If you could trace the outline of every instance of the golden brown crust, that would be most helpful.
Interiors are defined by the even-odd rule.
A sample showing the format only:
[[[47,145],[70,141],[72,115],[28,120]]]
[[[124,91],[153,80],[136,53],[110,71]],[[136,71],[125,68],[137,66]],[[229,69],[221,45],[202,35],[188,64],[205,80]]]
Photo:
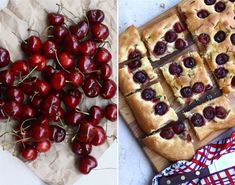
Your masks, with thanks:
[[[120,34],[119,39],[119,63],[121,63],[128,60],[128,56],[130,52],[136,49],[140,52],[141,52],[142,56],[145,56],[147,51],[144,44],[141,39],[138,31],[136,27],[132,25],[133,26],[129,26],[124,32]]]
[[[190,111],[185,113],[185,116],[190,120],[193,114],[196,113],[201,113],[199,114],[203,115],[203,109],[208,106],[216,107],[217,106],[222,106],[227,110],[228,114],[226,118],[224,119],[222,119],[215,117],[214,120],[209,121],[205,119],[206,123],[201,127],[194,127],[192,123],[192,125],[199,140],[202,140],[212,133],[218,130],[229,128],[235,126],[235,115],[232,109],[230,104],[230,100],[224,95],[212,100],[207,102],[196,107]]]
[[[181,88],[189,86],[192,87],[194,83],[199,82],[203,82],[204,85],[211,85],[212,87],[212,83],[206,70],[202,59],[198,53],[196,52],[190,52],[177,58],[174,62],[181,66],[182,70],[182,74],[179,76],[174,75],[170,74],[169,69],[169,65],[173,63],[169,63],[161,67],[161,72],[162,70],[163,75],[167,82],[171,87],[173,91],[175,96],[177,99],[181,104],[190,103],[195,100],[199,99],[204,93],[192,94],[194,95],[190,98],[183,98],[180,92]],[[195,59],[196,65],[195,67],[191,68],[186,68],[184,64],[183,59],[188,58],[186,57],[191,57]]]
[[[151,101],[145,101],[141,96],[141,92],[137,92],[127,97],[128,104],[129,104],[137,121],[137,122],[142,129],[143,130],[147,133],[151,133],[151,132],[155,131],[164,126],[171,121],[176,121],[178,118],[175,112],[169,105],[169,103],[165,94],[159,82],[150,86],[150,87],[156,91],[156,95],[160,100],[158,101],[164,101],[169,107],[169,109],[167,113],[161,116],[154,113],[154,107],[155,103]]]

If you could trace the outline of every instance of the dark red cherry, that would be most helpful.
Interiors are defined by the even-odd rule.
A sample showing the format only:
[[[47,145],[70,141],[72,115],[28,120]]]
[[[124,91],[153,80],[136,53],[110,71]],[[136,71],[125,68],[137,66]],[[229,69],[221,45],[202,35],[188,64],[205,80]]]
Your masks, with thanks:
[[[141,64],[141,60],[136,59],[134,60],[133,60],[128,63],[127,64],[127,65],[130,71],[131,70],[132,71],[137,69],[137,68],[141,67],[142,63]]]
[[[209,16],[210,13],[206,10],[200,10],[197,14],[198,17],[202,19],[203,19]]]
[[[233,33],[230,37],[230,39],[233,45],[235,45],[235,34]]]
[[[81,156],[85,156],[90,154],[92,150],[92,145],[88,143],[83,143],[75,141],[72,143],[72,151],[77,155]]]
[[[220,68],[215,69],[214,73],[217,78],[220,79],[226,77],[228,73],[228,70],[223,67],[218,67]]]
[[[96,50],[96,43],[94,41],[90,40],[87,40],[80,43],[80,53],[90,56],[94,55]]]
[[[176,24],[175,22],[174,29],[177,33],[181,33],[181,32],[185,31],[185,29],[184,25],[183,25],[179,22],[177,22]]]
[[[214,7],[216,12],[223,12],[225,10],[226,6],[226,4],[224,2],[220,1],[216,3],[215,6],[216,7]]]
[[[105,17],[105,15],[103,11],[98,9],[93,9],[95,10],[91,10],[87,11],[86,15],[88,19],[89,23],[93,24],[94,23],[99,23],[103,22],[103,21]]]
[[[63,25],[61,26],[54,26],[53,29],[53,33],[54,37],[52,38],[54,42],[55,41],[57,44],[61,44],[64,40],[64,39],[68,34],[69,33],[68,29],[64,26]]]
[[[87,55],[80,55],[78,59],[78,60],[77,64],[79,69],[83,74],[87,74],[94,73],[96,70],[97,69],[95,64],[93,60],[92,58],[91,60],[91,57]]]
[[[79,130],[77,135],[76,140],[83,143],[91,143],[95,135],[95,130],[93,125],[88,122],[84,122],[80,124]]]
[[[217,106],[216,108],[215,106],[215,115],[217,118],[224,119],[226,118],[228,113],[225,108],[221,106]]]
[[[220,53],[220,54],[216,56],[216,62],[218,65],[222,65],[228,62],[229,58],[229,56],[225,53]]]
[[[180,134],[184,132],[186,128],[184,123],[182,122],[178,122],[180,123],[174,123],[172,126],[173,131],[177,134]]]
[[[111,121],[113,122],[117,120],[117,105],[113,103],[109,104],[105,107],[104,113],[106,118]]]
[[[214,40],[219,43],[224,41],[226,38],[226,33],[225,32],[220,30],[220,31],[217,32],[214,36]]]
[[[188,87],[183,87],[180,91],[181,94],[183,98],[190,98],[192,95],[192,91],[191,87],[187,86]]]
[[[81,72],[77,71],[70,71],[70,73],[68,75],[68,79],[72,86],[77,88],[78,87],[82,84],[83,80],[83,74]]]
[[[197,82],[193,84],[192,91],[195,93],[202,93],[204,91],[205,87],[203,83],[201,82]]]
[[[153,100],[156,96],[156,91],[154,89],[150,88],[148,88],[144,89],[141,93],[141,96],[144,100],[149,101]]]
[[[35,124],[49,125],[49,118],[47,116],[43,115],[44,116],[41,116],[36,120]]]
[[[31,77],[33,78],[29,78],[22,82],[19,87],[20,87],[23,92],[27,95],[30,96],[34,95],[35,91],[35,90],[34,86],[36,82],[38,79],[35,77]]]
[[[59,91],[62,90],[66,83],[66,77],[64,73],[63,72],[59,72],[54,74],[53,74],[50,80],[50,87],[55,90]]]
[[[179,38],[179,40],[178,38],[175,42],[175,48],[178,49],[182,49],[186,47],[187,45],[186,41],[184,41],[184,40]]]
[[[102,127],[98,126],[96,126],[94,130],[95,130],[95,134],[93,139],[91,143],[92,145],[97,146],[101,145],[105,143],[107,139],[107,136],[105,131]]]
[[[128,60],[137,59],[135,60],[140,60],[142,56],[141,52],[136,49],[132,51],[131,51],[128,56]]]
[[[20,77],[18,76],[23,76],[27,75],[29,71],[29,66],[28,68],[27,61],[25,60],[18,60],[16,61],[12,64],[10,69],[11,71],[14,75]]]
[[[10,102],[6,102],[3,107],[3,110],[6,115],[12,119],[16,120],[20,118],[21,118],[22,114],[22,105],[20,103],[13,101],[8,101]]]
[[[39,142],[38,141],[35,145],[35,149],[39,152],[42,153],[45,153],[49,151],[51,147],[51,142],[47,140]]]
[[[70,53],[68,52],[62,52],[58,53],[59,66],[60,65],[65,69],[69,69],[73,67],[74,65],[74,61]]]
[[[198,37],[198,41],[203,45],[207,45],[210,41],[210,36],[209,35],[205,33],[201,33]]]
[[[79,53],[80,45],[78,37],[75,35],[67,35],[64,39],[64,44],[65,50],[72,54],[77,54]]]
[[[30,129],[31,136],[33,140],[38,142],[40,141],[44,141],[49,139],[50,134],[50,130],[48,125],[37,124],[33,124],[31,128]]]
[[[100,66],[100,73],[98,75],[99,79],[104,80],[109,78],[110,76],[111,78],[112,72],[112,68],[109,64],[105,63],[101,65]]]
[[[160,136],[165,139],[170,139],[174,137],[174,130],[173,132],[172,128],[168,127],[170,128],[163,128],[160,132]]]
[[[49,126],[50,130],[50,138],[49,136],[50,141],[54,142],[59,143],[63,141],[64,141],[66,134],[66,132],[63,128],[56,125],[51,125]]]
[[[78,165],[79,171],[83,174],[89,174],[91,170],[97,167],[97,162],[95,158],[89,155],[87,157],[86,155],[82,157],[82,159],[81,157],[79,162]]]
[[[7,89],[6,94],[8,100],[10,101],[14,101],[18,103],[22,104],[24,100],[24,95],[21,89],[17,87],[11,87]]]
[[[55,69],[53,66],[49,65],[48,64],[44,70],[43,69],[42,76],[46,79],[50,79],[52,75],[58,72],[60,70]]]
[[[98,124],[104,117],[104,113],[101,107],[95,105],[91,107],[89,111],[89,121],[90,119],[93,124]]]
[[[38,154],[37,150],[33,147],[32,146],[28,146],[22,150],[21,153],[22,158],[26,161],[32,161],[36,159]]]
[[[50,116],[49,118],[54,122],[58,122],[62,120],[63,118],[64,120],[64,116],[65,112],[64,109],[60,106],[57,111],[58,112],[53,112]]]
[[[28,104],[24,105],[22,107],[22,117],[25,119],[32,118],[36,116],[36,109],[32,106]]]
[[[160,115],[161,116],[167,113],[169,109],[169,106],[164,102],[160,102],[158,103],[154,106],[154,110],[156,115]]]
[[[22,41],[21,46],[21,48],[25,53],[30,54],[34,54],[39,52],[41,48],[41,41],[39,37],[37,36],[30,36],[29,38],[24,41]]]
[[[5,71],[1,71],[0,74],[0,81],[5,85],[9,86],[13,85],[14,81],[15,80],[14,75],[11,71],[7,70],[3,70]]]
[[[64,104],[69,108],[71,109],[75,109],[79,104],[81,100],[82,96],[82,94],[79,90],[75,89],[77,90],[71,90],[64,95],[63,100]]]
[[[135,73],[133,77],[134,81],[138,83],[141,83],[142,84],[147,82],[148,80],[148,76],[146,72],[144,71],[139,71]]]
[[[215,0],[204,0],[204,3],[207,5],[212,5],[217,1]]]
[[[48,41],[45,41],[42,45],[42,53],[45,58],[49,59],[53,59],[55,58],[55,54],[58,49],[57,45],[52,41],[46,40]]]
[[[72,34],[77,36],[79,40],[80,39],[81,39],[85,37],[86,37],[89,31],[89,26],[87,22],[83,20],[77,23],[78,24],[71,25],[69,29],[70,29],[70,31]]]
[[[64,22],[64,16],[62,14],[56,13],[49,13],[47,17],[47,18],[49,25],[55,26],[59,26],[63,24]]]
[[[39,109],[40,111],[41,107],[43,101],[43,97],[42,99],[41,95],[37,94],[36,95],[32,97],[31,101],[31,105],[35,108]]]
[[[50,85],[44,80],[42,80],[38,79],[35,83],[35,89],[39,94],[44,95],[48,94],[50,89]]]
[[[180,76],[180,74],[181,74],[183,70],[181,66],[176,63],[171,63],[169,66],[169,70],[170,74]]]
[[[101,23],[94,23],[96,24],[92,25],[91,30],[92,35],[94,40],[98,42],[102,42],[107,39],[107,38],[109,35],[109,30],[107,26]]]
[[[36,54],[32,55],[31,57],[29,57],[28,61],[29,65],[31,68],[35,68],[36,66],[36,70],[39,71],[43,71],[46,67],[47,63],[46,60],[42,55],[38,54]]]
[[[82,87],[83,90],[86,96],[92,98],[97,97],[100,93],[101,89],[100,91],[101,88],[99,82],[93,77],[89,77],[85,80],[84,81]]]
[[[79,125],[84,118],[84,117],[83,113],[78,112],[74,111],[72,111],[65,113],[64,118],[64,120],[65,124],[70,125]]]
[[[111,61],[112,57],[111,53],[105,48],[100,48],[96,50],[95,58],[94,58],[96,62],[101,63],[109,63],[107,62]]]
[[[158,41],[155,46],[154,48],[154,52],[158,57],[158,55],[162,55],[166,52],[167,48],[167,44],[165,42],[159,41]]]
[[[204,125],[205,123],[205,121],[202,115],[198,113],[197,113],[193,114],[193,116],[191,117],[191,121],[195,128],[196,127],[200,127]]]
[[[8,65],[10,61],[10,56],[9,52],[5,49],[1,47],[0,48],[0,68],[2,68]]]
[[[101,89],[101,96],[105,99],[110,99],[114,97],[116,95],[117,87],[116,83],[113,80],[109,79],[105,79],[103,82]]]
[[[57,113],[57,112],[61,106],[61,103],[60,98],[55,95],[51,94],[50,94],[46,96],[41,104],[41,110],[45,115],[49,116],[54,114]],[[36,97],[35,95],[34,99]]]
[[[212,106],[208,106],[204,108],[203,111],[203,116],[208,120],[213,120],[215,116],[215,110]]]
[[[166,32],[164,37],[166,41],[170,43],[174,42],[177,38],[177,36],[176,32],[172,31],[174,30],[170,30]]]
[[[231,85],[234,89],[235,85],[235,77],[234,75],[231,81]]]
[[[194,58],[192,57],[187,57],[183,59],[184,66],[187,68],[194,68],[192,67],[196,66],[196,62]]]

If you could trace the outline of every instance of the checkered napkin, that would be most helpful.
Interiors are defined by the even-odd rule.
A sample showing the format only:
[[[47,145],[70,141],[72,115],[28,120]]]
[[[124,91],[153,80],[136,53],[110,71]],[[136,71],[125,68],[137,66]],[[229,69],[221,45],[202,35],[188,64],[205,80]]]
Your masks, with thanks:
[[[221,140],[213,144],[210,144],[198,150],[194,156],[193,160],[189,162],[190,161],[179,161],[176,163],[168,167],[160,173],[155,176],[152,181],[152,185],[159,185],[158,180],[160,177],[165,176],[187,173],[188,172],[196,171],[206,167],[212,164],[213,162],[214,161],[218,159],[223,155],[231,152],[235,152],[235,130],[230,136],[229,138]],[[190,182],[184,183],[182,184],[185,185],[220,185],[234,185],[235,183],[235,158],[232,162],[234,163],[234,167],[233,167],[203,178],[201,179],[196,179]]]

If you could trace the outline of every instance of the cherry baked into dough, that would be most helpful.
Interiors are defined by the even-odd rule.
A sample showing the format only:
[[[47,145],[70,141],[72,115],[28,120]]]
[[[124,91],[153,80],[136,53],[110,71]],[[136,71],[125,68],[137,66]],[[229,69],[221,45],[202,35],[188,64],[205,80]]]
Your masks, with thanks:
[[[230,128],[234,126],[235,126],[235,115],[230,103],[231,103],[229,99],[224,95],[215,99],[202,104],[194,108],[190,111],[185,113],[185,115],[191,124],[194,129],[196,134],[200,141],[201,140],[202,140],[212,133],[219,130],[224,129]]]
[[[127,100],[131,108],[140,127],[148,134],[149,134],[155,131],[164,126],[168,123],[172,121],[176,121],[178,118],[173,108],[171,108],[169,103],[160,83],[156,83],[148,87],[147,87],[138,92],[135,93],[127,97]]]
[[[188,104],[195,100],[199,99],[206,92],[212,89],[212,83],[207,72],[203,63],[203,61],[199,54],[196,52],[190,52],[179,57],[173,62],[167,64],[161,67],[161,72],[162,70],[163,75],[167,82],[171,87],[179,103],[183,104],[187,103]]]

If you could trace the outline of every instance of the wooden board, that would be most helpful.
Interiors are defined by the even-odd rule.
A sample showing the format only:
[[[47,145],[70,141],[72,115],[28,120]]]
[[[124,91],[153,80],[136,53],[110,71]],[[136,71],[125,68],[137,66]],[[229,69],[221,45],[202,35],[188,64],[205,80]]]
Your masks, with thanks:
[[[189,43],[189,47],[183,51],[174,53],[169,56],[165,57],[159,61],[151,64],[158,74],[159,76],[158,82],[160,82],[164,89],[171,105],[176,111],[180,119],[184,119],[182,112],[187,111],[191,109],[197,105],[216,97],[222,94],[218,89],[213,76],[209,71],[207,65],[205,65],[208,72],[213,82],[215,88],[211,91],[209,97],[207,94],[201,99],[197,102],[195,102],[189,106],[183,107],[176,101],[174,96],[169,86],[164,79],[159,69],[159,67],[173,60],[184,53],[197,50],[197,47],[192,38],[188,31],[187,38]],[[155,152],[149,149],[141,143],[141,138],[145,137],[145,133],[141,130],[136,121],[134,117],[130,108],[121,92],[119,92],[119,111],[125,122],[137,140],[153,166],[156,171],[160,171],[172,163],[166,159]],[[190,126],[190,132],[194,140],[194,144],[195,150],[207,144],[214,139],[226,131],[224,130],[219,131],[212,134],[205,139],[201,141],[197,139],[194,132]],[[154,22],[157,22],[169,16],[174,14],[178,14],[177,9],[177,5],[159,16],[153,19],[139,28],[139,31],[143,30],[145,27]]]

